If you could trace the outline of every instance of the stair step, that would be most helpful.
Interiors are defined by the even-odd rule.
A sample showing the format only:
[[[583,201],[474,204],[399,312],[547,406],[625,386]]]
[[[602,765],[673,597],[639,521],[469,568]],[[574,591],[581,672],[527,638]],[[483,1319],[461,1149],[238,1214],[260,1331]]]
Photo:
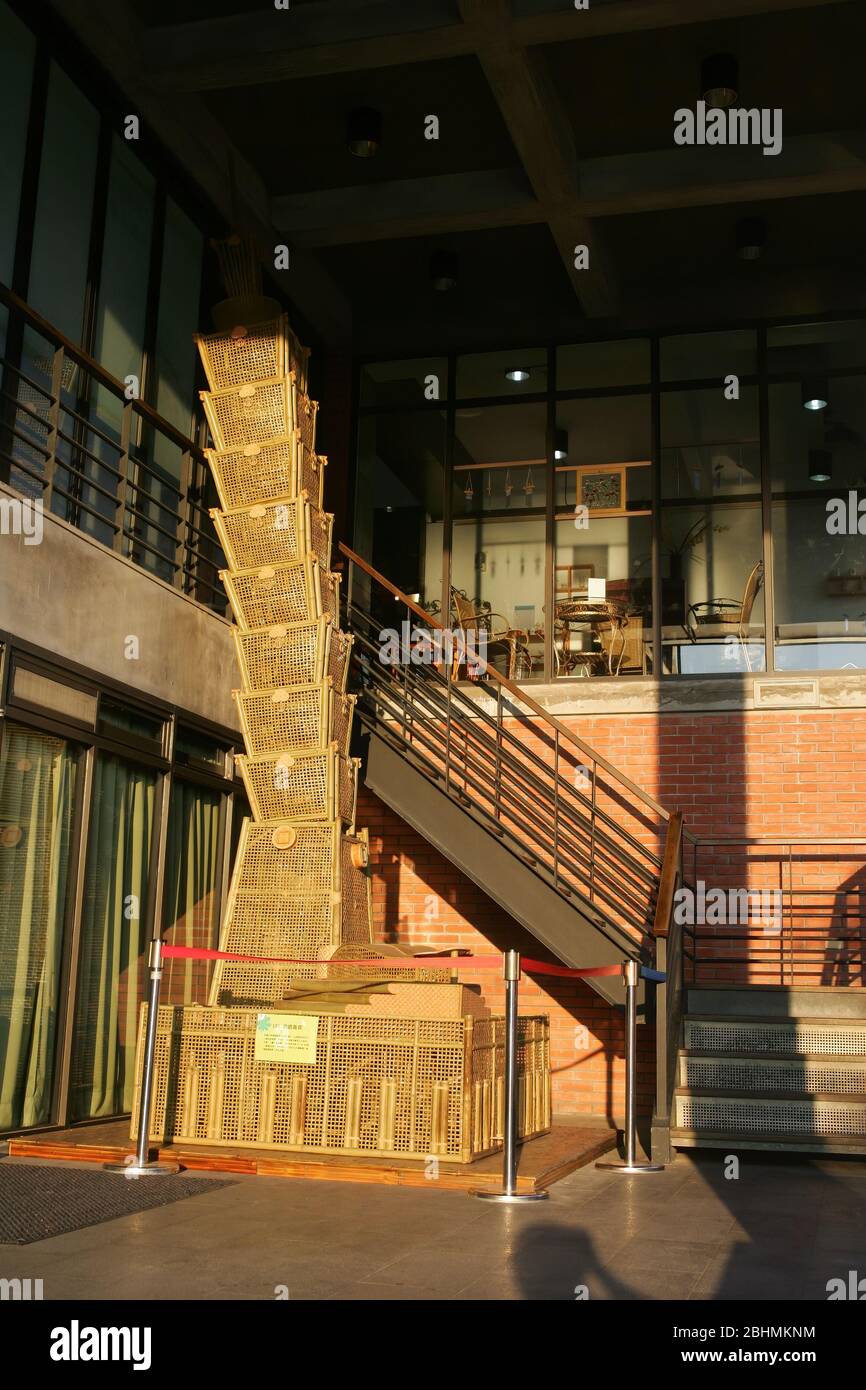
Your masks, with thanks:
[[[866,1098],[866,1059],[842,1057],[832,1054],[786,1054],[770,1057],[757,1053],[727,1055],[702,1052],[681,1052],[679,1062],[679,1079],[681,1086],[693,1091],[768,1092],[845,1095]]]
[[[805,1055],[815,1054],[845,1057],[866,1057],[866,1025],[852,1019],[810,1018],[720,1018],[716,1016],[688,1015],[684,1021],[684,1042],[686,1050],[727,1055],[744,1053],[785,1054]]]
[[[709,1148],[736,1152],[741,1150],[791,1153],[866,1155],[866,1136],[824,1135],[788,1135],[770,1132],[729,1132],[722,1130],[708,1130],[674,1126],[671,1130],[671,1144],[678,1148]]]
[[[675,1093],[673,1121],[677,1129],[722,1132],[747,1139],[750,1134],[777,1135],[792,1141],[798,1138],[829,1137],[862,1138],[866,1143],[866,1098],[819,1095],[807,1099],[796,1095],[761,1096],[740,1092],[679,1092]]]
[[[708,985],[688,987],[685,1012],[690,1015],[699,1014],[715,1017],[745,1018],[749,1017],[849,1019],[866,1027],[866,988],[859,986],[814,987],[792,983],[783,987],[758,984],[743,986]]]

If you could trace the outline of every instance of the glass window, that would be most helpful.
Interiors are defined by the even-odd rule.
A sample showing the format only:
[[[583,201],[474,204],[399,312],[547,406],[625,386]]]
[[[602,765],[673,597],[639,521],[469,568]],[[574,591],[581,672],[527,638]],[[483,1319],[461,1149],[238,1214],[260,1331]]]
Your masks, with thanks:
[[[452,622],[468,632],[482,626],[487,634],[487,658],[495,668],[510,677],[524,678],[543,670],[543,635],[545,583],[545,518],[541,513],[535,516],[454,518],[452,550]]]
[[[423,404],[426,400],[443,400],[447,398],[448,367],[447,358],[421,358],[412,360],[367,364],[360,369],[360,404],[387,407],[410,407]]]
[[[861,533],[860,497],[864,495],[863,449],[866,438],[866,386],[862,378],[834,378],[829,385],[827,407],[819,412],[804,409],[799,383],[777,385],[770,388],[770,452],[773,504],[774,591],[776,626],[776,664],[780,670],[866,669],[866,534]]]
[[[467,399],[490,396],[524,395],[548,391],[547,353],[545,349],[536,347],[532,349],[518,349],[501,352],[474,354],[459,357],[457,361],[457,397]]]
[[[708,379],[716,375],[721,379],[731,374],[746,376],[755,374],[757,370],[757,348],[756,335],[753,330],[736,330],[726,332],[696,333],[661,339],[660,348],[660,374],[663,381]]]
[[[131,1110],[135,1083],[134,1065],[140,1003],[144,996],[150,918],[150,873],[158,776],[154,771],[136,766],[112,755],[100,754],[96,761],[87,849],[70,1085],[70,1118],[75,1120],[110,1116]]]
[[[649,384],[651,374],[650,343],[645,339],[629,339],[620,341],[584,343],[557,348],[557,363],[556,386],[558,390]]]
[[[73,829],[73,811],[76,783],[77,749],[60,739],[8,723],[3,726],[0,759],[0,1130],[47,1124],[54,1118],[52,1110],[63,935]]]
[[[196,358],[193,334],[198,327],[203,244],[202,234],[172,200],[168,198],[166,209],[156,348],[156,376],[155,406],[158,412],[185,435],[189,435],[193,404]],[[175,447],[157,436],[155,458],[176,480],[179,476]]]
[[[60,68],[53,62],[50,71],[28,298],[33,308],[73,341],[80,343],[83,325],[99,124],[98,113]]]
[[[650,668],[652,639],[651,524],[650,516],[595,515],[591,509],[586,513],[559,519],[556,524],[555,563],[555,615],[554,638],[556,673],[561,676],[574,676],[643,674]]]
[[[134,707],[121,704],[104,696],[100,698],[98,726],[101,733],[122,737],[124,742],[133,742],[157,754],[162,752],[165,723],[165,718]]]
[[[717,389],[663,393],[661,404],[662,452],[661,460],[662,496],[661,536],[663,670],[683,674],[725,674],[764,669],[764,651],[761,499],[757,388],[741,388],[739,400],[727,400],[721,386]]]
[[[4,171],[0,201],[0,282],[11,285],[15,253],[21,184],[24,165],[35,42],[34,36],[18,19],[5,3],[0,8],[0,166]]]
[[[454,494],[452,505],[454,516],[482,513],[511,513],[524,510],[544,511],[547,479],[546,444],[546,405],[540,404],[458,408],[456,412],[453,472]]]
[[[171,791],[166,851],[163,938],[166,944],[211,949],[218,945],[222,794],[175,779]],[[171,959],[168,963],[164,994],[165,1002],[177,1004],[206,1003],[208,995],[210,965],[208,961]]]
[[[866,367],[866,321],[854,320],[790,325],[769,329],[767,334],[768,352],[768,369],[771,374],[783,374],[793,372],[809,374],[816,370]]]
[[[366,416],[360,420],[356,495],[355,548],[385,577],[427,609],[438,612],[441,606],[445,437],[445,412],[433,410]],[[382,592],[374,590],[374,602],[382,602]],[[390,607],[380,615],[389,620],[393,617]]]
[[[183,725],[177,725],[174,747],[174,759],[175,763],[213,773],[221,777],[226,776],[226,746],[216,741],[208,735]]]
[[[651,449],[651,412],[649,395],[628,395],[591,399],[560,400],[556,406],[555,458],[557,512],[571,510],[583,499],[584,477],[590,470],[606,474],[622,470],[623,486],[617,509],[623,510],[622,495],[633,505],[644,499],[649,506],[648,472]]]

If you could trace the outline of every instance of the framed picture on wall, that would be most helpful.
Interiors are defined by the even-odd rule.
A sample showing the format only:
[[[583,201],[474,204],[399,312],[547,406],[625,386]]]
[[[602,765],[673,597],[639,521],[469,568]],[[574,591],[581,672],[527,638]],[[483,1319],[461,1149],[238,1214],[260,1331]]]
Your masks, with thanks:
[[[626,497],[625,484],[625,464],[579,468],[576,472],[578,504],[586,506],[591,514],[600,515],[622,514],[625,510]]]

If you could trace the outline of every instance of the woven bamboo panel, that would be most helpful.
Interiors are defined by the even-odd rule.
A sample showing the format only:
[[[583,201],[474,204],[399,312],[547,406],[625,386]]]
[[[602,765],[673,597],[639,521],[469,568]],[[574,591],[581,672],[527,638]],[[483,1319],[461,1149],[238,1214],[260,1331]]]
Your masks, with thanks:
[[[297,410],[297,426],[300,430],[302,443],[310,452],[315,452],[315,447],[318,409],[318,402],[310,400],[306,394],[298,394],[296,406]]]
[[[223,451],[208,449],[206,453],[216,485],[221,505],[225,509],[277,498],[296,496],[305,490],[311,503],[320,508],[323,504],[326,457],[314,453],[301,442],[301,429],[296,429],[290,436],[261,443],[251,443],[239,448]]]
[[[233,628],[233,632],[243,684],[247,690],[264,690],[295,684],[309,685],[328,678],[337,693],[345,692],[353,638],[336,628],[329,618],[321,618],[312,622],[268,627],[246,632]]]
[[[325,752],[293,755],[284,754],[249,757],[240,755],[235,759],[242,776],[255,820],[261,822],[341,820],[349,825],[354,825],[358,760],[341,757],[335,745],[331,745]]]
[[[254,1060],[258,1010],[215,1008],[160,1008],[157,1031],[151,1140],[278,1149],[469,1162],[501,1147],[503,1108],[504,1019],[441,1020],[362,1017],[333,1014],[319,1016],[315,1061],[310,1063],[273,1063]],[[517,1129],[524,1139],[544,1131],[537,1119],[544,1114],[547,1019],[519,1018],[518,1072],[522,1101]],[[142,1005],[135,1075],[140,1076],[147,1011]],[[132,1138],[137,1138],[138,1091],[133,1102]]]
[[[340,942],[370,945],[372,934],[372,913],[368,839],[366,830],[355,836],[341,835],[339,823],[263,826],[247,822],[243,825],[218,949],[235,954],[315,960],[324,948]],[[283,1000],[292,978],[321,978],[322,968],[314,964],[306,967],[265,962],[220,962],[216,964],[210,993],[210,1004],[264,1004]]]
[[[323,571],[313,556],[308,555],[302,561],[237,571],[221,571],[220,576],[239,627],[245,631],[258,628],[310,622],[326,616],[336,625],[339,614],[339,574]]]
[[[296,371],[299,389],[306,391],[306,377],[309,349],[303,348],[289,327],[287,315],[282,315],[277,318],[250,325],[238,324],[229,331],[205,335],[194,335],[210,388],[214,391],[240,385],[246,382],[281,376]]]
[[[297,416],[296,380],[293,374],[268,380],[261,380],[234,388],[210,392],[199,392],[215,447],[219,451],[234,449],[256,442],[261,443],[292,434],[297,427],[302,428],[302,439],[311,449],[315,446],[304,438],[304,424]]]
[[[305,493],[295,498],[287,497],[223,511],[216,509],[210,511],[221,546],[232,569],[244,569],[295,561],[312,552],[323,570],[328,570],[330,562],[333,516],[310,505]]]
[[[356,696],[335,693],[329,681],[325,680],[314,685],[277,688],[271,691],[233,692],[239,709],[246,751],[252,755],[280,752],[322,751],[334,741],[343,757],[348,755]]]

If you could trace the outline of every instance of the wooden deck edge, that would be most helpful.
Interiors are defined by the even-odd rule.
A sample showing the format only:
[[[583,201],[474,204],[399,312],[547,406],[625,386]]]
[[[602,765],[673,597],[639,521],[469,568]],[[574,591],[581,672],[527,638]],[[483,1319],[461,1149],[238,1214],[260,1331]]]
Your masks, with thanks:
[[[216,1153],[168,1145],[158,1149],[158,1159],[178,1163],[183,1170],[347,1182],[459,1191],[474,1189],[496,1190],[501,1184],[500,1173],[467,1165],[462,1172],[450,1167],[435,1178],[428,1176],[428,1166],[421,1161],[413,1168],[395,1166],[387,1160],[359,1164],[357,1158],[343,1159],[338,1155],[303,1156],[296,1153],[282,1157],[270,1155],[260,1157],[232,1154],[230,1150]],[[46,1160],[97,1163],[117,1163],[134,1153],[133,1146],[67,1143],[18,1137],[9,1140],[9,1156]],[[517,1174],[518,1192],[532,1192],[547,1188],[578,1168],[590,1163],[616,1145],[616,1135],[612,1132],[601,1136],[597,1141],[568,1155],[536,1173]]]

